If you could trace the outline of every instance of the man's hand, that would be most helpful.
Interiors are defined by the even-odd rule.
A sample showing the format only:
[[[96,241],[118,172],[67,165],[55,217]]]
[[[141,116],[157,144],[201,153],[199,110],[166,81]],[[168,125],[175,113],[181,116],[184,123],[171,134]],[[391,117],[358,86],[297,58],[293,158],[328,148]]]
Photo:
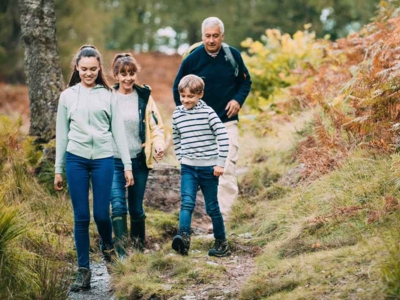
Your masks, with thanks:
[[[57,191],[59,191],[63,189],[63,179],[61,174],[55,174],[54,185],[54,189]]]
[[[124,170],[125,180],[126,178],[126,183],[125,187],[131,186],[134,185],[134,181],[133,174],[131,170],[126,170],[125,172]]]
[[[220,166],[214,166],[214,174],[213,172],[214,176],[220,177],[219,176],[223,175],[224,171],[224,168]]]
[[[228,118],[229,118],[233,117],[237,115],[240,109],[241,108],[239,103],[235,100],[234,99],[229,102],[228,103],[225,109],[226,111],[227,109],[227,114]]]

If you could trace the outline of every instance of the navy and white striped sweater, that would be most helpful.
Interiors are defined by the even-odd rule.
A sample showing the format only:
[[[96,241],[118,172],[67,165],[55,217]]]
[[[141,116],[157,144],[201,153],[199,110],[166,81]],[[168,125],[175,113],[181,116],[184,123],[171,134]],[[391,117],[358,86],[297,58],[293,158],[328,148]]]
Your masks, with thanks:
[[[193,108],[188,110],[182,105],[175,108],[172,119],[172,128],[174,147],[175,153],[180,163],[193,166],[219,166],[224,167],[227,158],[229,147],[229,139],[225,127],[217,115],[211,107],[207,106],[203,100],[200,100]]]

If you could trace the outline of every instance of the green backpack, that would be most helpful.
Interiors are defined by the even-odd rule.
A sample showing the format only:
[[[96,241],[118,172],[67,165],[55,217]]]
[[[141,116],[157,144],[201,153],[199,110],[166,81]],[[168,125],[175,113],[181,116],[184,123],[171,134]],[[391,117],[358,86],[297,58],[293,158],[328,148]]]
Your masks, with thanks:
[[[235,71],[235,76],[237,77],[239,73],[239,67],[233,56],[228,44],[224,43],[222,43],[222,47],[225,53],[227,58],[234,69]],[[196,49],[203,44],[202,40],[201,42],[198,42],[192,45],[184,52],[182,56],[182,60],[183,60],[191,53]]]

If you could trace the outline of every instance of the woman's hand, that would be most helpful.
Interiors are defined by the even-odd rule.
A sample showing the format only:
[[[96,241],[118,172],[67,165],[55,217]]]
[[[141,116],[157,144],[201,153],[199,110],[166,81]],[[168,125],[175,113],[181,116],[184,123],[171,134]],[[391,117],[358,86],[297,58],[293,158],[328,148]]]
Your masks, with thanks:
[[[219,166],[214,166],[214,176],[220,177],[219,176],[223,175],[224,171],[224,168]]]
[[[158,148],[155,148],[155,155],[156,153],[155,157],[156,159],[161,160],[163,159],[164,152],[164,148],[160,147],[156,147]]]
[[[134,185],[134,181],[133,174],[131,170],[126,170],[124,171],[126,182],[125,188],[126,187]]]
[[[61,174],[55,174],[54,183],[54,189],[57,191],[59,191],[63,189],[63,179]]]

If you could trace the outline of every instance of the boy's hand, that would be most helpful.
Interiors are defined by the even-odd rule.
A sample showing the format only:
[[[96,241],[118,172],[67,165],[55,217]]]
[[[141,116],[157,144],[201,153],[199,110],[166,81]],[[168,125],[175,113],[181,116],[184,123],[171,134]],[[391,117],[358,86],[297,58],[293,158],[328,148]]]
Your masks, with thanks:
[[[219,176],[223,175],[224,171],[224,168],[219,166],[214,166],[214,176],[220,177]]]

